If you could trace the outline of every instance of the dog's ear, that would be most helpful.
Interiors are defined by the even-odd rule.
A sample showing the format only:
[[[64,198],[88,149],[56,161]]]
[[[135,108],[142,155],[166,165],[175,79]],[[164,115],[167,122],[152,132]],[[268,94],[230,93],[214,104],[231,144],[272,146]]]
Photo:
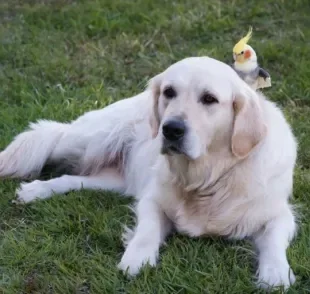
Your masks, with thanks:
[[[267,128],[264,122],[263,113],[261,107],[260,98],[253,90],[248,87],[245,88],[235,96],[233,104],[235,115],[234,125],[231,143],[232,145],[232,151],[234,155],[240,158],[245,158],[251,151],[265,136],[267,132]]]
[[[159,128],[160,123],[159,108],[159,100],[160,92],[161,78],[161,74],[159,74],[151,79],[148,84],[148,88],[151,92],[152,94],[153,104],[152,113],[150,118],[150,122],[152,130],[153,138],[157,136]]]

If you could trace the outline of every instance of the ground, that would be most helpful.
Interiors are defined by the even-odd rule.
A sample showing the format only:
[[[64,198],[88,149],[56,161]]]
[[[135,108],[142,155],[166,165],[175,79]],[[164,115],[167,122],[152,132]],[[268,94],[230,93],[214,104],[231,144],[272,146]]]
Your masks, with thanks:
[[[293,202],[298,208],[299,233],[288,251],[289,262],[297,276],[297,283],[290,289],[290,293],[310,293],[310,59],[310,6],[308,0],[283,1],[265,1],[245,0],[241,1],[197,0],[169,1],[137,0],[89,0],[85,1],[61,0],[1,0],[0,8],[0,147],[4,148],[29,122],[41,118],[68,121],[89,110],[101,108],[114,101],[141,92],[148,79],[181,58],[200,55],[208,55],[230,63],[232,46],[253,26],[254,32],[251,44],[257,51],[262,66],[271,73],[273,87],[263,91],[283,109],[299,141],[299,152],[295,176]],[[123,251],[120,237],[123,224],[133,224],[132,215],[126,205],[131,201],[110,193],[81,191],[24,206],[11,205],[19,180],[0,180],[0,293],[228,293],[259,293],[254,284],[255,254],[249,242],[233,242],[215,238],[193,239],[176,235],[171,237],[161,252],[157,269],[146,268],[136,279],[128,279],[115,269]]]

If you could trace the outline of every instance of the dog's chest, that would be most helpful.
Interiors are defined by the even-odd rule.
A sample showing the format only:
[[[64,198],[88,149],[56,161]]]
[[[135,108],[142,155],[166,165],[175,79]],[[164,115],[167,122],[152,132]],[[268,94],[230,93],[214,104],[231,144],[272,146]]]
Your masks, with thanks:
[[[191,236],[214,235],[234,237],[238,238],[245,231],[249,231],[248,225],[251,221],[251,206],[253,209],[253,204],[244,200],[243,188],[239,187],[238,188],[228,185],[224,185],[213,194],[207,195],[201,195],[193,193],[188,193],[177,187],[167,189],[167,194],[161,198],[161,204],[163,209],[168,217],[173,223],[177,231]]]
[[[204,201],[203,213],[204,219],[201,219],[201,211],[195,211],[195,208],[189,205],[188,199],[189,195],[181,189],[177,187],[166,185],[165,189],[165,193],[161,194],[160,201],[161,207],[164,211],[168,218],[173,222],[174,226],[178,232],[186,233],[192,236],[197,236],[201,235],[205,233],[205,224],[211,208],[210,201],[211,199]]]

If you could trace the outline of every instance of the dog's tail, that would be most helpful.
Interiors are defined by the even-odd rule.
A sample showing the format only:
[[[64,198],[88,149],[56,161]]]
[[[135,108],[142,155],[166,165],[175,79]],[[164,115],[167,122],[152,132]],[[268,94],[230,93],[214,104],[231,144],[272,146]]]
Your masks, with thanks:
[[[8,145],[6,149],[0,153],[0,177],[25,178],[29,178],[37,176],[41,171],[44,166],[51,155],[62,136],[63,136],[70,126],[69,124],[60,123],[51,121],[41,120],[36,123],[31,123],[28,130],[16,136],[12,143]]]

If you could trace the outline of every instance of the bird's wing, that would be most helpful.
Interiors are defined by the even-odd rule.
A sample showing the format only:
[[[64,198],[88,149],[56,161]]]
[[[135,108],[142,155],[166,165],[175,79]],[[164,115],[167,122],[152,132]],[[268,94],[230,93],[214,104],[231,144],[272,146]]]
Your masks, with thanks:
[[[270,75],[267,71],[260,67],[258,72],[258,76],[264,79],[270,78]]]

